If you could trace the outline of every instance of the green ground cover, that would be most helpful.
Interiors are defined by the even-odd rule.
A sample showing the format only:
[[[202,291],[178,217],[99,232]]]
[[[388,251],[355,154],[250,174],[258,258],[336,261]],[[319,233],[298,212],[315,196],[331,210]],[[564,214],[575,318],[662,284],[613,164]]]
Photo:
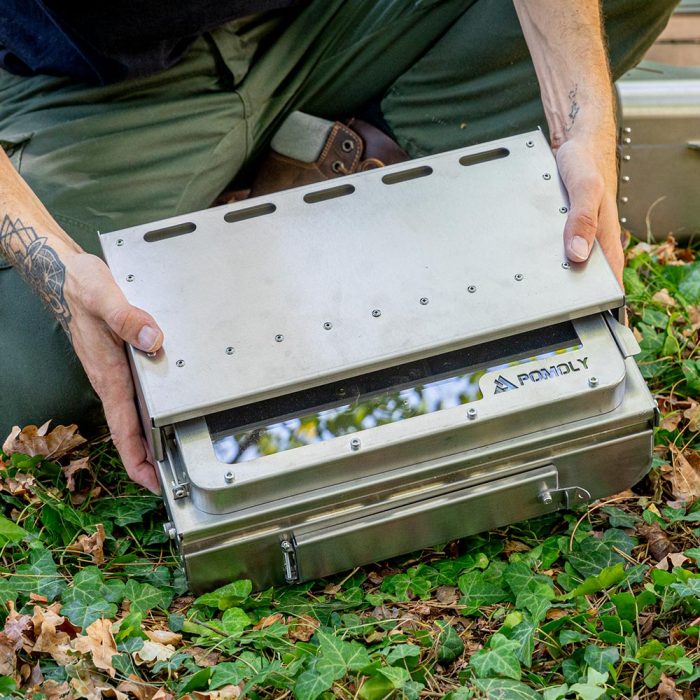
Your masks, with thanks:
[[[110,443],[83,446],[60,458],[61,447],[70,445],[70,432],[42,448],[52,456],[0,455],[0,630],[0,696],[10,698],[134,698],[138,700],[258,698],[448,698],[458,700],[475,697],[554,700],[561,698],[700,698],[700,459],[697,434],[700,429],[700,264],[693,251],[669,244],[630,246],[626,277],[631,323],[643,349],[639,362],[663,413],[653,469],[634,489],[573,511],[561,512],[321,581],[253,594],[248,581],[237,581],[196,599],[190,596],[162,529],[164,514],[159,501],[127,481]],[[40,443],[28,439],[29,453]]]

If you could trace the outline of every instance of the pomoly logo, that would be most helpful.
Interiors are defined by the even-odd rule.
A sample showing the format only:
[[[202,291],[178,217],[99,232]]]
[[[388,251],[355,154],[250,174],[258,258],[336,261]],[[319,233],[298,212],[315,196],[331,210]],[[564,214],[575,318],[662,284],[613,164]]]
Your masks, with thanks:
[[[588,369],[588,357],[584,357],[550,366],[537,369],[530,372],[518,374],[515,381],[507,378],[501,374],[494,381],[495,388],[494,392],[495,394],[517,389],[523,386],[528,382],[534,383],[581,371],[581,369]]]

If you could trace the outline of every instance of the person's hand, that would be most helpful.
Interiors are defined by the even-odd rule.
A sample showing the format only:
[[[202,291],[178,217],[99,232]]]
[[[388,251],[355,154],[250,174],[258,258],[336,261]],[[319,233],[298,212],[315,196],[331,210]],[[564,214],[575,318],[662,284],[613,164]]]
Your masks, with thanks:
[[[142,432],[135,405],[135,391],[124,347],[124,342],[146,352],[154,352],[162,346],[163,334],[153,318],[146,312],[129,304],[103,261],[95,256],[84,253],[78,253],[65,259],[66,275],[64,291],[71,313],[71,319],[68,326],[75,351],[82,364],[91,383],[101,400],[112,437],[128,474],[134,481],[156,493],[160,491],[157,475]]]
[[[595,143],[585,140],[570,139],[562,144],[556,151],[558,169],[569,195],[570,208],[564,230],[564,243],[567,256],[573,262],[583,262],[588,258],[594,239],[598,240],[612,269],[621,285],[624,259],[616,199],[616,168],[614,152],[606,155]]]

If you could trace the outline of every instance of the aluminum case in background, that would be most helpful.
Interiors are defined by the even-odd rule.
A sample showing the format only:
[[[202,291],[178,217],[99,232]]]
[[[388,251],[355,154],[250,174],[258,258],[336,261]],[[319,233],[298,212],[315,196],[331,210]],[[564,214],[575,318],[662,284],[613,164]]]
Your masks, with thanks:
[[[177,543],[191,587],[198,592],[242,575],[259,587],[314,578],[602,496],[628,487],[649,468],[655,405],[633,361],[637,341],[616,319],[625,300],[597,243],[586,265],[568,264],[563,252],[562,231],[568,204],[547,141],[535,132],[100,236],[105,257],[130,302],[150,310],[165,332],[165,345],[155,358],[130,349],[142,418],[156,457],[170,522],[165,528]],[[347,410],[391,408],[382,420],[333,423],[333,430],[313,428],[276,443],[279,430],[312,416],[338,415]],[[456,379],[469,383],[471,393],[424,411],[425,390]],[[253,458],[223,464],[218,445],[257,445]],[[413,392],[424,402],[412,414],[394,401]]]

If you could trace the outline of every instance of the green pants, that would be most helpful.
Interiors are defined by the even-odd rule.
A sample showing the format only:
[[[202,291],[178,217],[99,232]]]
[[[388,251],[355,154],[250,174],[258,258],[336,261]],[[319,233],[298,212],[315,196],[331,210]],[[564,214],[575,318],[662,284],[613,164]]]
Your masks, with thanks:
[[[369,104],[378,105],[400,144],[414,157],[468,145],[546,125],[536,78],[512,3],[508,0],[312,0],[299,8],[231,23],[199,39],[181,63],[158,75],[105,87],[91,87],[58,77],[18,77],[0,71],[0,144],[58,222],[88,251],[98,252],[97,231],[107,231],[207,207],[227,184],[256,160],[285,116],[297,109],[329,119],[355,115]],[[12,269],[0,264],[0,439],[16,424],[40,423],[50,418],[62,423],[77,422],[86,433],[104,423],[100,406],[61,329]],[[636,63],[665,24],[677,0],[606,0],[604,4],[613,70],[616,77]]]

